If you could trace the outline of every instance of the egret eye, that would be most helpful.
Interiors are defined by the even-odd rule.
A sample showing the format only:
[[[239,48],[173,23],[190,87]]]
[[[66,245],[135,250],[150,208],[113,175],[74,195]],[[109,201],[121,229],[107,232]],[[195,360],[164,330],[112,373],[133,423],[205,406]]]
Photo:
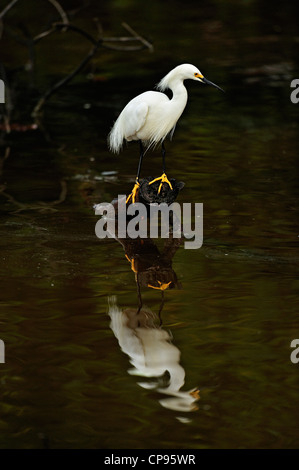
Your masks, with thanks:
[[[194,76],[197,78],[203,78],[203,75],[199,73],[195,72],[197,73],[194,73]]]

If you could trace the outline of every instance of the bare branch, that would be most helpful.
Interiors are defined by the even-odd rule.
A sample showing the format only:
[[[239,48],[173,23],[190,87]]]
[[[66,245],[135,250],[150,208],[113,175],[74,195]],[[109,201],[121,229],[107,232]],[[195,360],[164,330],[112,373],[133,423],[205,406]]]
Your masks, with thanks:
[[[48,0],[49,4],[50,2],[58,12],[60,15],[63,22],[64,23],[68,24],[69,22],[68,17],[66,13],[58,2],[59,1],[53,0]]]
[[[56,0],[48,0],[49,4],[50,2],[58,12],[60,14],[62,21],[65,25],[65,26],[62,30],[66,32],[67,27],[65,27],[69,25],[69,20],[67,14]],[[56,31],[56,29],[53,24],[51,28],[49,30],[45,31],[44,31],[33,38],[34,42],[38,42],[41,39],[45,37],[55,31]]]
[[[100,36],[98,40],[85,31],[78,27],[70,23],[53,23],[52,28],[34,37],[34,42],[37,42],[48,35],[52,33],[57,29],[62,29],[66,28],[76,32],[84,37],[88,40],[95,45],[100,42],[102,47],[112,50],[127,51],[136,51],[141,49],[144,47],[148,48],[151,52],[153,50],[153,46],[147,41],[139,35],[127,25],[131,33],[132,30],[133,37],[102,37],[102,30],[98,22],[96,22],[99,36]],[[142,42],[143,46],[121,46],[113,45],[110,43],[121,42],[132,42],[134,41]]]
[[[3,168],[5,160],[7,160],[10,154],[11,149],[9,146],[5,148],[4,156],[0,159],[0,176],[1,176],[3,172]],[[5,188],[6,187],[3,187],[3,191]]]
[[[98,40],[101,40],[103,37],[103,30],[102,25],[97,17],[96,17],[94,18],[93,19],[93,20],[96,26],[98,34]]]
[[[58,199],[52,202],[51,204],[53,205],[57,205],[62,203],[66,200],[67,192],[67,184],[65,180],[63,178],[60,182],[61,186],[61,191]]]
[[[103,41],[108,42],[131,42],[136,41],[136,37],[131,37],[133,36],[127,37],[121,36],[119,37],[105,37],[104,36]]]
[[[75,8],[72,10],[68,10],[68,15],[73,17],[79,13],[81,11],[85,9],[90,6],[90,0],[83,0],[81,5],[76,8]]]
[[[126,23],[121,24],[133,37],[103,37],[102,27],[98,19],[94,18],[97,30],[97,37],[93,37],[90,33],[70,23],[68,16],[60,4],[58,0],[47,0],[57,11],[62,19],[62,22],[54,22],[49,29],[40,33],[32,38],[30,36],[25,26],[21,26],[25,37],[25,41],[23,38],[15,37],[18,42],[28,47],[32,74],[33,72],[35,44],[44,38],[58,30],[66,31],[71,30],[79,34],[91,43],[92,47],[84,58],[71,73],[61,79],[46,91],[40,98],[32,111],[32,115],[37,123],[39,113],[45,103],[54,93],[73,79],[84,67],[96,53],[100,46],[109,49],[123,51],[137,51],[145,47],[152,52],[153,48],[152,44],[144,38]],[[1,35],[1,18],[16,4],[18,0],[12,0],[0,14],[0,37]],[[4,124],[6,133],[10,133],[10,117],[8,113],[7,117],[4,114]],[[132,44],[135,40],[135,45],[126,46],[120,45],[120,43],[131,42]]]
[[[43,32],[37,35],[33,38],[34,43],[36,43],[40,40],[52,33],[56,31],[56,28],[52,26],[51,29],[47,30],[48,31],[43,31]]]
[[[96,43],[90,50],[86,57],[82,61],[70,74],[65,77],[55,84],[49,89],[46,92],[39,100],[32,113],[32,116],[35,117],[38,115],[42,107],[50,96],[56,92],[60,88],[65,85],[72,80],[74,76],[78,74],[94,55],[101,43]]]
[[[36,44],[38,42],[45,37],[60,29],[64,31],[68,29],[72,30],[82,35],[83,36],[93,44],[96,44],[97,42],[90,34],[79,28],[70,23],[63,23],[55,22],[50,29],[39,34],[33,38],[33,40]]]
[[[19,0],[17,0],[12,0],[2,11],[1,13],[0,11],[0,21],[4,16],[18,1]]]
[[[52,211],[50,212],[57,211],[53,206],[58,205],[62,203],[66,200],[67,192],[67,185],[65,179],[60,181],[61,188],[60,193],[57,200],[50,202],[45,202],[41,201],[34,204],[30,203],[23,203],[14,198],[12,195],[6,192],[6,186],[4,185],[0,186],[0,194],[6,198],[10,202],[19,208],[12,212],[17,213],[24,211],[38,210],[39,212]]]
[[[151,52],[153,52],[153,46],[151,43],[141,36],[128,25],[127,23],[123,22],[122,25],[124,28],[138,40],[144,44],[149,50]]]
[[[103,47],[110,50],[123,51],[137,51],[145,48],[143,47],[145,46],[118,46],[109,44],[105,44],[103,41],[102,47]],[[105,41],[105,40],[106,39],[102,40]]]

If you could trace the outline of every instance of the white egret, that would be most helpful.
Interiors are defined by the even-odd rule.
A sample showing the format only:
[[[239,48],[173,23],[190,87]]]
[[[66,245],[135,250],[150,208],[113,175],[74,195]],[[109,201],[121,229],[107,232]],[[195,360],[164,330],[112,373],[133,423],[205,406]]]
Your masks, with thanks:
[[[165,167],[165,153],[164,140],[168,134],[172,137],[177,122],[185,108],[187,102],[188,94],[183,82],[187,79],[195,80],[207,84],[211,85],[223,91],[220,87],[206,79],[200,71],[194,65],[188,64],[181,64],[172,70],[158,83],[156,87],[159,91],[148,91],[141,94],[131,100],[125,107],[120,114],[113,127],[108,137],[108,142],[110,150],[117,153],[121,150],[124,140],[129,141],[140,141],[140,155],[139,162],[135,184],[131,194],[128,198],[127,203],[132,197],[132,202],[135,202],[135,198],[140,186],[139,180],[142,161],[145,152],[143,143],[147,149],[160,143],[162,144],[163,169],[162,176],[153,180],[148,184],[151,184],[157,181],[161,181],[158,192],[159,193],[163,183],[167,183],[172,188],[171,184],[167,177]],[[172,91],[173,95],[171,99],[163,92],[168,88]]]

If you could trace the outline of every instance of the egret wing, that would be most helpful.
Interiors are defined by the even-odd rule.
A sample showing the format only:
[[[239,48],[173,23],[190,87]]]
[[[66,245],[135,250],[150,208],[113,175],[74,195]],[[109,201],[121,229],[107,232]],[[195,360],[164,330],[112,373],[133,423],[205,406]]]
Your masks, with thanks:
[[[125,121],[125,126],[126,130],[125,133],[125,137],[128,141],[137,139],[136,135],[140,129],[144,126],[149,109],[148,104],[144,101],[137,102],[139,101],[132,100],[127,106],[125,116],[124,115]]]

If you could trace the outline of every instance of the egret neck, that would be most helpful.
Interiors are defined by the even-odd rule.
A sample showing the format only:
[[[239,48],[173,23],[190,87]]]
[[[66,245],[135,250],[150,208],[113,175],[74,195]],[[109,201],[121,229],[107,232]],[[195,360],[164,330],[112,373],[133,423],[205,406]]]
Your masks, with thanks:
[[[184,85],[183,81],[180,79],[173,79],[169,84],[169,89],[172,91],[173,95],[170,101],[173,107],[174,111],[178,116],[176,120],[179,118],[185,108],[185,107],[187,103],[188,95],[186,87]]]

